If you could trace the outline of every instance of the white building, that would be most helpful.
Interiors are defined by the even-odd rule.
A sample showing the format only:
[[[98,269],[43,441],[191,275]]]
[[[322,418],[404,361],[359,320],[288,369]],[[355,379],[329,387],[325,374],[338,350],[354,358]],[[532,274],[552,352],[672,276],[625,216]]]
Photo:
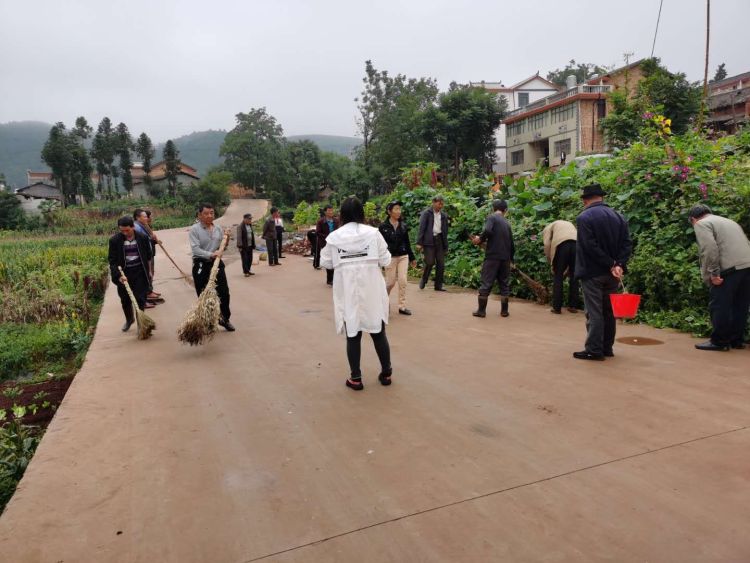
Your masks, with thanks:
[[[506,87],[502,83],[494,82],[471,82],[470,86],[481,87],[498,94],[506,99],[508,112],[522,108],[529,104],[553,94],[557,93],[563,89],[552,82],[539,76],[539,71],[536,74],[510,87]],[[506,132],[505,125],[501,123],[496,132],[496,161],[494,169],[497,174],[505,174],[507,170],[506,149]]]

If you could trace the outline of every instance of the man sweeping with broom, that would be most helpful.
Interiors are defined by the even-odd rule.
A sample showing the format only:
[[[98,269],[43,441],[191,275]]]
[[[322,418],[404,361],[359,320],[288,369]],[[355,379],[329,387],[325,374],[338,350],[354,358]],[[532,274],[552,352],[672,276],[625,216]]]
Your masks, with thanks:
[[[215,260],[219,260],[218,272],[216,278],[216,292],[219,298],[221,315],[218,324],[231,332],[236,330],[229,320],[231,313],[229,305],[230,297],[224,264],[221,258],[222,239],[229,236],[229,230],[222,231],[220,227],[214,225],[215,213],[213,205],[205,203],[198,206],[198,221],[190,228],[189,237],[193,260],[192,274],[197,295],[200,296],[209,281],[212,266]]]
[[[129,285],[134,295],[138,308],[142,311],[146,303],[146,298],[150,284],[148,269],[148,265],[152,255],[150,241],[146,236],[136,232],[134,228],[134,220],[130,217],[122,217],[118,221],[119,232],[109,239],[109,252],[108,256],[111,278],[117,288],[125,317],[125,323],[122,328],[122,332],[127,332],[135,321],[133,305],[127,291],[125,284]]]
[[[475,245],[486,243],[485,257],[482,268],[481,277],[481,283],[478,294],[478,309],[472,313],[474,317],[485,318],[489,296],[496,280],[499,285],[501,300],[501,317],[509,317],[509,298],[510,292],[509,279],[515,248],[511,228],[505,216],[509,206],[505,200],[496,199],[492,201],[492,207],[493,213],[487,218],[483,232],[478,236],[470,238]]]

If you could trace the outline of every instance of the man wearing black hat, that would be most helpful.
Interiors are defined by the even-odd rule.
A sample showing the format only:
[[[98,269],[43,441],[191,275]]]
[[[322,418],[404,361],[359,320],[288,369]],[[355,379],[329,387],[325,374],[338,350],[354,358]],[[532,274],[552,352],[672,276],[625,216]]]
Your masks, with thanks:
[[[409,264],[416,266],[415,256],[410,245],[408,229],[402,219],[402,201],[391,201],[386,208],[388,218],[379,226],[379,230],[388,245],[388,249],[392,257],[390,264],[385,268],[386,288],[389,295],[394,286],[398,283],[399,289],[398,312],[403,315],[412,315],[411,311],[407,307],[406,300],[407,278]]]
[[[631,254],[632,244],[626,219],[606,205],[603,200],[606,193],[598,183],[584,187],[582,197],[584,209],[576,220],[578,230],[576,248],[575,277],[582,281],[588,333],[584,350],[573,354],[576,359],[602,361],[605,357],[614,357],[613,346],[615,338],[616,326],[609,295],[616,292]]]
[[[485,258],[482,266],[481,283],[478,294],[478,309],[471,314],[476,317],[485,318],[488,299],[495,281],[498,282],[501,298],[501,317],[509,317],[509,297],[510,293],[509,280],[510,272],[515,250],[511,228],[505,217],[508,207],[506,200],[493,200],[492,205],[493,212],[487,219],[482,233],[478,236],[473,236],[471,240],[476,246],[486,242]]]

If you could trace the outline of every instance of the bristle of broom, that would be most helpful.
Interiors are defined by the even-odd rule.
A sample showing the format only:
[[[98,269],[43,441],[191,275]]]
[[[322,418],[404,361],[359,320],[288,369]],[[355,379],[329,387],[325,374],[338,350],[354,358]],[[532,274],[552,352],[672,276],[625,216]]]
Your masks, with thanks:
[[[200,345],[211,340],[217,331],[220,314],[220,302],[214,286],[209,285],[201,294],[195,306],[189,310],[178,329],[178,339],[181,341],[190,345]]]
[[[153,331],[156,327],[156,322],[147,315],[142,311],[139,308],[136,313],[136,318],[138,329],[138,339],[145,340],[151,337]]]

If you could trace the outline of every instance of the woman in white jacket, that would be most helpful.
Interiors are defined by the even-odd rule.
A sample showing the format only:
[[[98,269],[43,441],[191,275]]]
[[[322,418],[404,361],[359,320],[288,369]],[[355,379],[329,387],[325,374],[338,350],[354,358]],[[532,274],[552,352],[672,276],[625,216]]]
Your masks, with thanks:
[[[381,268],[388,266],[391,259],[385,240],[376,228],[364,224],[364,210],[361,202],[355,197],[349,197],[342,203],[340,211],[341,227],[328,235],[325,246],[321,252],[321,267],[335,270],[333,296],[335,319],[337,333],[347,332],[347,353],[351,374],[345,385],[354,390],[363,390],[360,366],[362,332],[370,332],[381,366],[381,372],[378,379],[382,385],[390,385],[392,373],[389,344],[384,329],[388,321],[389,301]]]

